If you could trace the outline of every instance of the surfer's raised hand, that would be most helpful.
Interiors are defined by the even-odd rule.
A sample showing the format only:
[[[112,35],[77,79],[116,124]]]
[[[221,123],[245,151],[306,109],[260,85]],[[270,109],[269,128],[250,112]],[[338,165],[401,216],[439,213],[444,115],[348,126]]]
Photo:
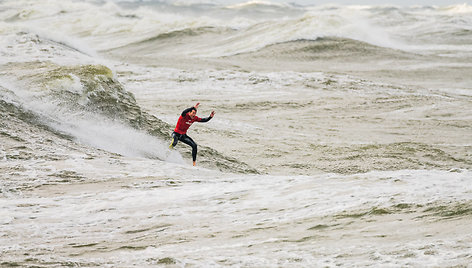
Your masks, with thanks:
[[[211,118],[213,118],[215,113],[215,111],[212,111],[210,115]]]
[[[194,108],[197,109],[199,108],[197,107],[201,104],[200,103],[196,103],[198,104],[195,104]]]

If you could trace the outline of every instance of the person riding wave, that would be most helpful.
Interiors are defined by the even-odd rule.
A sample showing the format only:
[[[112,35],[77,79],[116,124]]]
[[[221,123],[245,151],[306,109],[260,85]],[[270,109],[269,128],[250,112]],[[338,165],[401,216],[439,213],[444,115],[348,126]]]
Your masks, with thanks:
[[[195,122],[207,122],[212,119],[215,113],[216,112],[212,111],[209,117],[204,118],[200,118],[196,115],[199,104],[198,102],[195,106],[185,109],[181,114],[178,120],[175,128],[172,134],[173,140],[169,147],[172,149],[177,145],[178,141],[181,141],[188,145],[192,147],[193,166],[196,166],[197,145],[186,133],[190,126]]]

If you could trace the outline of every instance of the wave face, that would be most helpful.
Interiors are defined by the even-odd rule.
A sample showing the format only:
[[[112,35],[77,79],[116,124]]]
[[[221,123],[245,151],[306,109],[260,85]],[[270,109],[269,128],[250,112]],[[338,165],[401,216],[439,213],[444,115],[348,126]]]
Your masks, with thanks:
[[[52,64],[34,63],[9,64],[10,70],[17,70],[30,71],[30,73],[21,77],[21,81],[9,82],[1,81],[1,85],[4,90],[1,95],[2,101],[18,110],[18,119],[40,127],[45,127],[57,135],[75,140],[81,143],[90,145],[96,148],[119,154],[137,157],[148,157],[162,160],[179,161],[166,158],[164,145],[146,133],[151,133],[161,138],[167,134],[164,130],[170,126],[157,119],[143,112],[137,104],[133,95],[125,91],[119,82],[113,79],[111,71],[106,67],[99,65],[84,65],[63,67]],[[39,72],[31,71],[35,69],[41,70]]]

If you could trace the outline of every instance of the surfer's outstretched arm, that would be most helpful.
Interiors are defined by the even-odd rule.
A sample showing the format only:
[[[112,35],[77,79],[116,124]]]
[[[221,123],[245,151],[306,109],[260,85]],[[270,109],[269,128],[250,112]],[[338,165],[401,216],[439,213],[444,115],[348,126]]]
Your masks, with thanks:
[[[201,118],[199,122],[207,122],[212,119],[215,113],[216,112],[212,111],[209,117],[203,118]]]

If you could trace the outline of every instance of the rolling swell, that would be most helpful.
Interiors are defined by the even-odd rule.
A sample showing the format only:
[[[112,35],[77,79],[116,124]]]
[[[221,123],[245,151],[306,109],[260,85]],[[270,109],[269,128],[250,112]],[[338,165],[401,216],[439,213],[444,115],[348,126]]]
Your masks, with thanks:
[[[284,42],[268,45],[254,52],[240,53],[232,57],[251,57],[273,59],[299,61],[330,60],[340,60],[355,61],[369,59],[409,59],[419,57],[419,55],[398,50],[372,45],[368,43],[347,38],[331,37],[325,37],[312,40],[304,39]]]
[[[227,33],[234,32],[230,28],[214,27],[210,26],[206,26],[206,27],[188,28],[170,31],[169,32],[161,33],[153,37],[149,38],[136,42],[131,43],[124,46],[119,47],[107,50],[111,52],[118,50],[123,50],[123,49],[140,51],[147,50],[155,52],[157,50],[163,50],[167,49],[172,48],[177,45],[185,45],[198,43],[198,41],[202,41],[201,38],[207,38],[218,36],[223,36]]]
[[[198,36],[206,34],[219,34],[225,32],[225,30],[214,27],[213,27],[207,26],[209,27],[188,28],[180,30],[177,30],[160,34],[154,37],[138,42],[134,43],[137,44],[146,43],[150,42],[161,41],[171,39],[176,39],[190,37]]]
[[[134,129],[147,133],[161,140],[168,140],[172,126],[142,110],[131,93],[126,91],[122,85],[114,78],[111,70],[102,65],[59,66],[51,63],[47,64],[36,62],[32,62],[13,67],[9,65],[14,69],[21,69],[40,70],[40,72],[25,75],[20,79],[32,85],[39,85],[41,94],[34,96],[45,103],[53,103],[56,108],[48,108],[47,112],[40,109],[35,110],[34,106],[25,109],[19,105],[12,103],[2,106],[2,114],[7,113],[31,124],[35,124],[53,131],[55,134],[59,133],[65,137],[74,136],[77,128],[93,129],[103,121],[103,128],[98,132],[112,132],[116,129],[107,130],[106,126],[112,123],[127,125]],[[255,173],[256,171],[247,165],[236,160],[222,155],[213,149],[200,146],[201,160],[206,166],[215,167],[221,170],[234,172]],[[72,125],[65,131],[60,127],[64,125]],[[106,137],[107,133],[97,133],[102,134]],[[88,139],[95,139],[93,136]],[[133,146],[133,143],[126,146]],[[88,121],[92,125],[87,125]],[[86,123],[85,127],[82,122]]]

